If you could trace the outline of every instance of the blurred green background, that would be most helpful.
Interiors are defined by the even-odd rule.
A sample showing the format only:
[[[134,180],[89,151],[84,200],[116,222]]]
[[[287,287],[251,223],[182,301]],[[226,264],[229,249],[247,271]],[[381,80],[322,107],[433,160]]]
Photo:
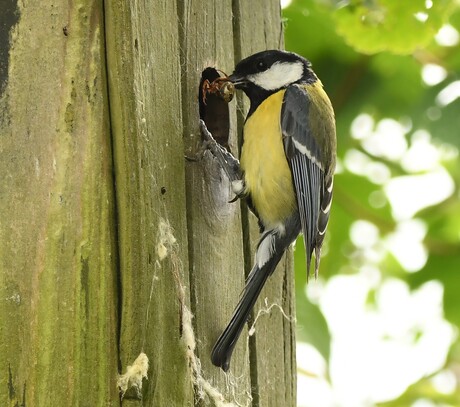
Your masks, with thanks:
[[[318,280],[312,279],[306,286],[303,246],[299,241],[295,252],[297,297],[299,389],[298,406],[314,407],[402,406],[407,407],[460,406],[460,343],[458,334],[460,325],[460,168],[458,152],[460,145],[460,2],[449,0],[355,0],[343,1],[321,0],[284,0],[282,6],[285,29],[285,47],[304,56],[311,61],[333,103],[336,112],[338,143],[338,167],[334,185],[334,202]]]

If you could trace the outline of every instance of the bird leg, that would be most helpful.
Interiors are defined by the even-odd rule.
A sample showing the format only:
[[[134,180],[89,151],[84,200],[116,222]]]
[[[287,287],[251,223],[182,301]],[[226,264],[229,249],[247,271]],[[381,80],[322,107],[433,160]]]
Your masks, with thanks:
[[[204,121],[200,119],[200,128],[204,141],[204,149],[210,151],[226,174],[231,183],[233,192],[236,194],[236,198],[230,202],[234,202],[237,198],[241,198],[245,196],[245,186],[240,166],[239,160],[234,157],[228,150],[217,142],[209,131]]]

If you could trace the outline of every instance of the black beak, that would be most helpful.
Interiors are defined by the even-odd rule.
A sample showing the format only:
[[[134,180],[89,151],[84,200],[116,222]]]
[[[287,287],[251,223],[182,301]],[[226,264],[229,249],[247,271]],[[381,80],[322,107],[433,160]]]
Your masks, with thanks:
[[[227,78],[233,83],[236,89],[243,89],[247,86],[248,82],[246,78],[241,76],[234,73]]]

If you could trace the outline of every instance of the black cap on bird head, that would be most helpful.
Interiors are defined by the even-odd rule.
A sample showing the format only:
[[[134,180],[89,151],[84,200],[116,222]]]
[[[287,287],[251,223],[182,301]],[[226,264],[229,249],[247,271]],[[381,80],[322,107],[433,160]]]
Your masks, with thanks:
[[[291,52],[276,50],[267,50],[252,55],[240,61],[236,66],[234,71],[229,78],[234,84],[237,89],[241,89],[251,97],[251,88],[257,88],[271,93],[295,83],[312,83],[318,79],[311,68],[311,63],[301,56]]]
[[[234,84],[235,88],[243,91],[249,97],[251,106],[248,115],[249,117],[266,98],[280,90],[284,89],[293,84],[312,83],[317,82],[317,78],[311,67],[310,61],[294,53],[280,50],[267,50],[252,55],[240,61],[236,66],[234,72],[230,75],[229,80]]]

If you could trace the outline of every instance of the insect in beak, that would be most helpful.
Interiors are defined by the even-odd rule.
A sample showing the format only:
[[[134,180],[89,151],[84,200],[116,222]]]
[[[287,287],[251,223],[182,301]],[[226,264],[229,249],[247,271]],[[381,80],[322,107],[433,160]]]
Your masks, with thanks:
[[[206,105],[206,99],[208,94],[215,94],[227,103],[229,103],[233,98],[235,91],[235,87],[226,74],[220,71],[224,76],[219,77],[211,82],[207,79],[203,81],[202,88],[202,99],[204,104]]]

